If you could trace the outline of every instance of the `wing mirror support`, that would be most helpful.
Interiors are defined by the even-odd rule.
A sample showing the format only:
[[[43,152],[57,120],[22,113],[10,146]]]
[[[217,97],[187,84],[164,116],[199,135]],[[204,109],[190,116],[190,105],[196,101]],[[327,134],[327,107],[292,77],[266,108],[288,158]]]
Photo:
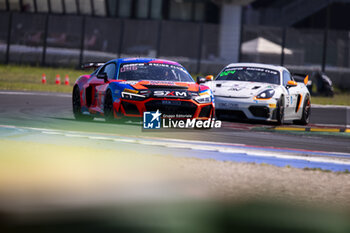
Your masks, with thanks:
[[[206,78],[204,78],[200,76],[198,76],[197,79],[197,84],[201,84],[206,82]]]
[[[206,81],[213,81],[214,80],[214,76],[212,75],[208,75],[205,77]]]
[[[97,76],[98,79],[103,79],[105,83],[106,81],[107,83],[108,78],[107,73],[103,72],[104,73],[99,73]]]
[[[290,80],[289,82],[288,80],[286,87],[287,85],[287,88],[293,87],[297,86],[297,82]]]

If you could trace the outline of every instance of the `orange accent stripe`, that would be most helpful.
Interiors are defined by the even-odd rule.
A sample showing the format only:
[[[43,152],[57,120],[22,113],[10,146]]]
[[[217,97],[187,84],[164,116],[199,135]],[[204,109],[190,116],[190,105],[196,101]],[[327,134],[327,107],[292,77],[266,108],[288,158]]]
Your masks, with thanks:
[[[302,100],[302,96],[303,97],[300,93],[300,99],[297,109],[296,113],[297,112],[298,112],[300,108]]]
[[[143,89],[141,90],[149,89],[145,87],[141,84],[143,83],[138,83],[130,86],[134,87],[136,89]]]
[[[307,75],[304,80],[304,84],[307,85],[309,77],[308,75]]]
[[[268,100],[272,99],[272,97],[270,98],[257,98],[256,96],[252,99],[257,100]]]

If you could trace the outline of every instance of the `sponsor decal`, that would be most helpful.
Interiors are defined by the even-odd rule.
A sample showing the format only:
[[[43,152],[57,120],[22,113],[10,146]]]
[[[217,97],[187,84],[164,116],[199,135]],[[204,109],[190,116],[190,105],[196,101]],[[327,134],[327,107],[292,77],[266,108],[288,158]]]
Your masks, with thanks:
[[[144,66],[144,63],[131,63],[129,64],[122,64],[120,70],[120,72],[133,71],[137,70],[139,68],[137,67]]]
[[[163,67],[167,67],[169,68],[181,70],[181,71],[186,72],[184,68],[179,66],[175,65],[160,63],[148,63],[149,66]]]
[[[134,85],[138,83],[138,81],[120,81],[119,83],[121,84]]]
[[[276,75],[278,74],[278,71],[273,70],[269,69],[254,67],[228,67],[230,68],[226,68],[220,75],[220,77],[223,76],[228,76],[226,75],[235,73],[235,71],[247,70],[250,71],[256,71],[263,72]]]
[[[161,97],[174,97],[183,98],[188,96],[187,91],[154,91],[153,94],[154,96]]]
[[[226,107],[231,108],[239,108],[239,104],[235,103],[231,103],[223,102],[224,103],[219,103],[219,105],[217,106],[224,108],[228,108]]]
[[[233,74],[237,71],[235,70],[225,70],[227,71],[223,71],[220,75],[220,77],[230,75],[228,74]]]
[[[179,101],[174,101],[166,100],[162,100],[162,104],[165,105],[170,105],[181,106],[181,102]]]
[[[148,82],[150,83],[147,84],[152,85],[162,85],[173,86],[176,84],[172,81],[155,81],[157,80],[153,81],[154,80]]]
[[[246,87],[238,85],[237,83],[236,85],[235,85],[231,88],[228,89],[228,91],[239,91],[244,89],[248,89]]]
[[[258,68],[249,67],[245,69],[253,71],[258,71],[272,74],[277,75],[278,73],[277,71],[268,69]]]

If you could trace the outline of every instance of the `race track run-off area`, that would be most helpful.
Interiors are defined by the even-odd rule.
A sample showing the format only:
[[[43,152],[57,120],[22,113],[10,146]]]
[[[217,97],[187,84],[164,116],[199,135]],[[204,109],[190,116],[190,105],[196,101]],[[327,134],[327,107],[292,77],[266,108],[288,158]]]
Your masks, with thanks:
[[[316,107],[312,113],[311,124],[305,127],[297,126],[287,123],[287,125],[277,127],[273,123],[232,122],[223,122],[223,129],[199,130],[180,130],[152,132],[142,131],[140,122],[128,122],[121,124],[107,123],[100,119],[89,122],[81,122],[74,120],[71,110],[71,96],[66,94],[0,91],[0,139],[10,141],[20,141],[47,144],[66,145],[96,145],[96,148],[109,148],[115,151],[126,150],[132,153],[141,152],[146,155],[158,154],[166,156],[205,159],[210,159],[220,161],[266,164],[282,167],[309,168],[344,172],[350,170],[350,134],[348,130],[348,108],[330,108]]]

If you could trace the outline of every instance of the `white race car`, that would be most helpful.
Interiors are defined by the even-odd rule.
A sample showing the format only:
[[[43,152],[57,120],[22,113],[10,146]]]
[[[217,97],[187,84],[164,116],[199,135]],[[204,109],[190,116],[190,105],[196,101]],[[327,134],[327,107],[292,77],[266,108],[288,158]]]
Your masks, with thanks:
[[[215,98],[216,118],[228,117],[232,118],[258,120],[277,121],[278,124],[282,124],[286,120],[293,120],[295,124],[300,124],[305,125],[309,123],[311,107],[311,99],[310,94],[305,85],[308,80],[307,76],[303,82],[299,83],[295,82],[291,74],[285,67],[261,64],[245,63],[234,63],[225,67],[213,81],[208,81],[206,83],[212,90]],[[207,80],[211,78],[207,76]]]

